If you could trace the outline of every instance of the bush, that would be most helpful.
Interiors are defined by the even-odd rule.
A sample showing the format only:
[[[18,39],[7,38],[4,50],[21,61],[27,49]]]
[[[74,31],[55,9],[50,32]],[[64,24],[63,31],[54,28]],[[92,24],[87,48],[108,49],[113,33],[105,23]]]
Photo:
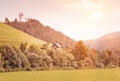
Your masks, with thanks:
[[[29,63],[25,55],[18,49],[13,46],[12,46],[8,44],[4,44],[6,45],[2,45],[0,48],[1,49],[0,52],[3,58],[3,68],[7,71],[11,71],[11,69],[21,68],[25,68],[29,66]]]
[[[48,54],[53,60],[53,64],[55,67],[59,67],[63,68],[68,67],[77,67],[75,59],[73,55],[67,51],[63,49],[54,49],[50,50]]]
[[[23,53],[25,54],[27,50],[28,46],[27,42],[23,43],[24,42],[21,43],[19,48],[22,52]]]
[[[38,67],[38,63],[39,59],[38,55],[34,53],[27,53],[27,58],[29,61],[31,69],[32,68]]]

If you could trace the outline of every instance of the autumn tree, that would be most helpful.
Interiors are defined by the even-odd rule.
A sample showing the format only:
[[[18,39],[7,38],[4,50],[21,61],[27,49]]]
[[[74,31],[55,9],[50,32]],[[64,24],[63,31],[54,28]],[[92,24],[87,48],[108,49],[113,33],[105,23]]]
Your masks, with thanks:
[[[118,61],[119,63],[119,58],[113,51],[109,50],[103,50],[101,56],[101,62],[104,64],[105,68],[109,68],[107,67],[111,68],[117,66],[115,67],[119,66],[119,65]]]
[[[78,61],[82,59],[85,59],[86,56],[87,58],[88,54],[88,48],[84,43],[83,41],[79,41],[74,47],[72,50],[73,55],[75,56]]]
[[[72,53],[75,57],[78,63],[79,67],[93,67],[93,65],[94,65],[90,55],[92,54],[91,49],[87,46],[85,45],[83,41],[79,41],[74,47],[72,50]]]
[[[100,52],[98,50],[94,49],[90,49],[89,51],[90,55],[90,59],[92,60],[94,67],[99,67]]]

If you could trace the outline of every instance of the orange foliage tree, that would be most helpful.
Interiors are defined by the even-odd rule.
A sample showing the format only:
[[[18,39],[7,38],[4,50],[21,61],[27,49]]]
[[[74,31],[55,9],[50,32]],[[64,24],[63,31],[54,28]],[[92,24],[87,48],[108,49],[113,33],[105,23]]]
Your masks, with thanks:
[[[74,47],[72,50],[73,55],[75,56],[77,60],[83,59],[81,60],[85,59],[86,56],[87,58],[88,54],[88,50],[89,50],[87,46],[85,45],[83,41],[79,41]]]

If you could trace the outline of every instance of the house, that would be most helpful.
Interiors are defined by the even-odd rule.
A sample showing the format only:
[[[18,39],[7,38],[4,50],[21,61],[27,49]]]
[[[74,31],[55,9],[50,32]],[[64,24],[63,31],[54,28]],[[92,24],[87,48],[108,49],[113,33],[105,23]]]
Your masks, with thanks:
[[[59,43],[55,43],[51,46],[54,48],[62,48],[62,47]]]

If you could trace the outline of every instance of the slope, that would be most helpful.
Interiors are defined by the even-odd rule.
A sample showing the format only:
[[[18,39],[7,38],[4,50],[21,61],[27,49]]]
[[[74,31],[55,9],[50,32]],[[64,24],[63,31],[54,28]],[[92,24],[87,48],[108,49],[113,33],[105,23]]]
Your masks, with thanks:
[[[8,24],[11,25],[11,26],[24,32],[29,34],[30,35],[31,35],[39,39],[43,40],[47,42],[54,43],[58,43],[63,47],[67,47],[67,48],[71,47],[75,45],[76,41],[75,41],[62,33],[53,29],[48,26],[45,26],[37,20],[33,19],[29,19],[29,20],[25,22],[21,22],[13,21]]]
[[[0,43],[8,43],[16,46],[20,44],[22,42],[27,42],[28,44],[32,44],[41,45],[45,43],[45,42],[35,38],[23,32],[13,28],[13,27],[7,25],[0,22]]]
[[[86,41],[86,44],[93,48],[101,50],[106,49],[116,50],[120,50],[120,31],[116,32],[115,32],[107,34],[95,40],[90,40]]]

